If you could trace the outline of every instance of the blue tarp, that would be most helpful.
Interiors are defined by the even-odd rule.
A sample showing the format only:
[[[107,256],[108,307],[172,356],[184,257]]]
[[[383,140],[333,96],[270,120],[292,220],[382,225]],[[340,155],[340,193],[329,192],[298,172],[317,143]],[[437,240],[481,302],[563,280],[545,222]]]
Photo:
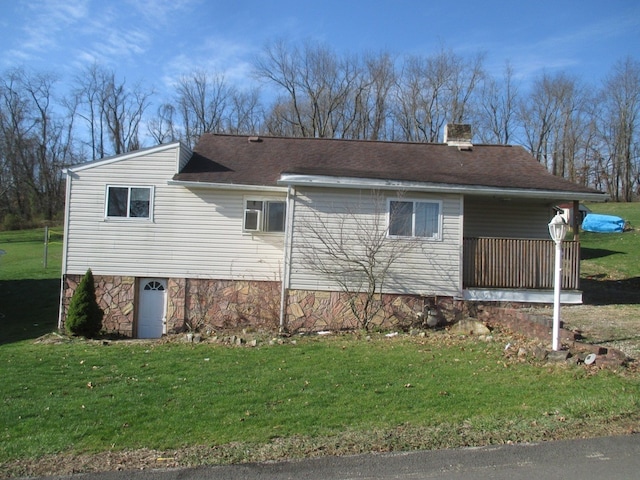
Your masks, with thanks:
[[[625,227],[625,221],[621,218],[616,216],[599,214],[589,213],[585,218],[582,224],[582,229],[585,231],[603,233],[623,232]]]

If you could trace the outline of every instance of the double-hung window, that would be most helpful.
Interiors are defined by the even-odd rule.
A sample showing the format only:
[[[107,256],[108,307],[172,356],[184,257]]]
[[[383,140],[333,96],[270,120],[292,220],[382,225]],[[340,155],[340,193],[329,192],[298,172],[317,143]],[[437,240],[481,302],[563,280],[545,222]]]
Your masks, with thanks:
[[[106,218],[130,218],[151,219],[152,194],[152,187],[117,186],[107,186]]]
[[[267,200],[245,199],[244,222],[243,227],[244,231],[257,232],[284,232],[286,212],[285,201],[281,200]]]
[[[441,202],[437,201],[407,200],[389,200],[389,216],[388,235],[391,237],[404,237],[430,239],[440,240],[441,236]]]

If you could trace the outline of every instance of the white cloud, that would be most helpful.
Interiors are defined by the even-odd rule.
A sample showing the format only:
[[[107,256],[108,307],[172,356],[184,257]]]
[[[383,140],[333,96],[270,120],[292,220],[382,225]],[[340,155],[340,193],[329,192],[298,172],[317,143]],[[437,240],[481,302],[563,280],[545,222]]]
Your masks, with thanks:
[[[72,27],[88,15],[88,0],[80,0],[73,2],[62,0],[41,0],[28,2],[29,19],[24,28],[25,38],[22,44],[22,50],[40,52],[44,52],[48,50],[66,35],[66,30]]]
[[[171,89],[181,77],[196,70],[202,70],[213,75],[222,75],[227,82],[239,88],[247,87],[253,85],[251,77],[252,63],[252,57],[255,53],[256,49],[246,44],[218,37],[210,37],[192,50],[189,54],[181,53],[170,59],[164,67],[164,74],[162,79],[165,87]]]
[[[142,22],[151,24],[157,27],[165,25],[172,21],[173,17],[181,12],[190,11],[195,6],[203,2],[201,0],[125,0],[131,9],[136,11],[142,18]]]

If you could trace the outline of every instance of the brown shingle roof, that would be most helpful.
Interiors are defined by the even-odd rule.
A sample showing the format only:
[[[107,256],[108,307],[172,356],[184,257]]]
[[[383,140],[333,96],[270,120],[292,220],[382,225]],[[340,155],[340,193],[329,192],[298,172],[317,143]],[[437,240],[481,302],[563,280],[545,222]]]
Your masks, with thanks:
[[[174,180],[182,181],[250,185],[275,185],[283,173],[334,176],[472,186],[591,193],[598,192],[552,175],[522,147],[495,145],[474,145],[472,150],[466,151],[443,144],[302,138],[260,137],[258,141],[249,141],[257,137],[213,134],[204,134],[194,149],[194,154],[182,171],[174,176]]]

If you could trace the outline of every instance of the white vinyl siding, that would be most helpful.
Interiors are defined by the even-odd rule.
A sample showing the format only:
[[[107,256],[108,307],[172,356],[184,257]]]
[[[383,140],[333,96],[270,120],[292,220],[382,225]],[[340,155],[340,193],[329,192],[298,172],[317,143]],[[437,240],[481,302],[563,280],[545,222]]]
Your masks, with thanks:
[[[464,203],[464,236],[472,238],[479,237],[514,238],[543,239],[549,239],[548,224],[552,217],[551,204],[537,201],[508,200],[490,199],[482,197],[466,197]]]
[[[245,235],[243,229],[244,197],[251,192],[230,190],[192,189],[166,183],[175,173],[178,146],[176,148],[102,164],[72,172],[68,178],[71,183],[65,259],[62,273],[83,274],[90,267],[94,274],[146,277],[209,278],[255,280],[280,280],[284,235],[264,236]],[[153,188],[153,221],[114,221],[104,218],[106,185],[148,186]],[[273,198],[284,200],[283,194]]]
[[[305,260],[305,249],[313,248],[314,241],[320,251],[318,235],[309,232],[315,227],[316,231],[326,229],[327,234],[339,237],[341,232],[349,232],[341,238],[346,242],[352,242],[354,247],[363,241],[355,232],[364,228],[376,229],[385,236],[387,229],[387,206],[389,200],[398,198],[394,191],[380,198],[380,194],[374,195],[368,191],[354,191],[305,188],[298,188],[294,201],[295,209],[293,213],[295,223],[292,240],[291,270],[289,288],[303,290],[340,290],[338,285],[310,267]],[[441,231],[441,241],[419,238],[386,238],[386,242],[402,245],[403,256],[391,267],[384,289],[386,293],[457,296],[461,294],[461,211],[462,201],[459,195],[412,195],[412,199],[440,202],[442,222]]]

